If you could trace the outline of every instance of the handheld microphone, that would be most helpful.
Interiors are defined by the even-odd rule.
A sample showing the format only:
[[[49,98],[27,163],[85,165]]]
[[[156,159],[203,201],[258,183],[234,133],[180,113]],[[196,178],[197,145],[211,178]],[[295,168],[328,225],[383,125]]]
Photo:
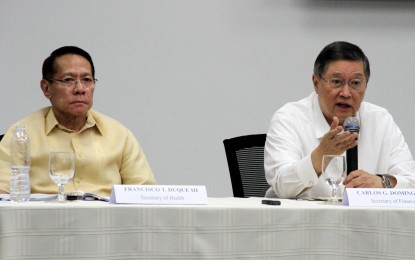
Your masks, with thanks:
[[[347,176],[351,172],[358,169],[358,147],[356,146],[352,148],[351,148],[346,151],[347,172]],[[343,124],[344,129],[345,131],[349,131],[351,133],[355,133],[355,132],[359,133],[360,127],[360,123],[357,117],[349,117],[347,118],[346,118]]]

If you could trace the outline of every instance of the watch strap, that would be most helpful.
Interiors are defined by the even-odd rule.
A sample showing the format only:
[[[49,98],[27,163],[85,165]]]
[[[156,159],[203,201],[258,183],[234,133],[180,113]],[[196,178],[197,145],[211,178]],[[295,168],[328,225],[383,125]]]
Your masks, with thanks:
[[[392,185],[390,181],[390,178],[384,175],[376,175],[382,178],[382,184],[384,188],[392,188]]]

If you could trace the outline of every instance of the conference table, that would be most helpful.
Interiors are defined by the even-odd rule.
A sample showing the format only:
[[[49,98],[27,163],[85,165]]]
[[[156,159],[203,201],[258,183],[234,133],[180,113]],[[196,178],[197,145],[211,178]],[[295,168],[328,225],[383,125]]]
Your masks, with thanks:
[[[14,203],[7,201],[0,201],[0,259],[277,259],[415,259],[415,208],[353,207],[337,205],[328,205],[321,201],[309,201],[280,199],[282,205],[262,205],[262,198],[208,198],[208,205],[158,205],[112,204],[100,201],[76,201],[65,203],[57,203],[41,201],[32,201],[24,203]]]

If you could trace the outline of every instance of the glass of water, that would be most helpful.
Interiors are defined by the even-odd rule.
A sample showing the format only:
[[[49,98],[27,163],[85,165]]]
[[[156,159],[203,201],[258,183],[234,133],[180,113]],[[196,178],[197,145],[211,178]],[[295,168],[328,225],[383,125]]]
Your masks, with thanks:
[[[346,161],[345,156],[341,155],[324,155],[322,162],[322,175],[326,182],[331,188],[331,195],[328,201],[328,204],[340,204],[340,197],[338,197],[339,192],[339,185],[343,182],[346,175]]]
[[[69,180],[73,178],[75,169],[75,152],[51,152],[49,158],[49,175],[52,181],[57,184],[59,189],[57,202],[65,202],[64,187]]]

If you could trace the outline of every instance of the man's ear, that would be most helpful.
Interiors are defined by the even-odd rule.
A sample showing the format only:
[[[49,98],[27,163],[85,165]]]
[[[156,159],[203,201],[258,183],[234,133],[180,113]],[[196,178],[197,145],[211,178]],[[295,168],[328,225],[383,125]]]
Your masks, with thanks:
[[[50,85],[50,84],[47,80],[43,79],[40,82],[40,86],[45,97],[49,99],[51,98]]]
[[[315,92],[318,93],[318,87],[319,89],[318,82],[319,82],[318,77],[317,75],[313,74],[312,76],[312,80]]]

